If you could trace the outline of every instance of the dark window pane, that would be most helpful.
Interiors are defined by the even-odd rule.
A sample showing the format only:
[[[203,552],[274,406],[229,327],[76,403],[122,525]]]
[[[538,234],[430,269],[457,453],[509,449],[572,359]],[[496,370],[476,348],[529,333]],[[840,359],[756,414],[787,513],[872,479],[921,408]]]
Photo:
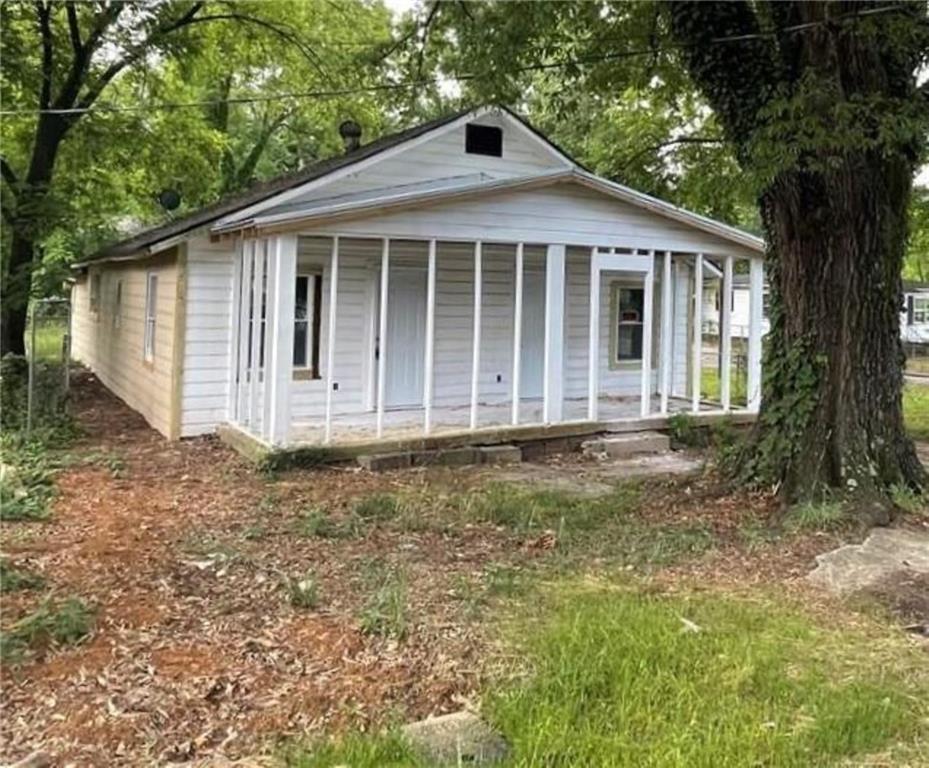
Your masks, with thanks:
[[[306,276],[297,276],[296,281],[295,306],[295,320],[306,320],[308,307],[308,290],[309,278]]]
[[[637,322],[641,322],[643,318],[644,306],[644,290],[637,288],[621,288],[619,297],[620,311],[620,318],[625,321]]]
[[[617,345],[617,359],[621,361],[632,360],[642,360],[643,325],[620,325],[618,330]]]
[[[294,340],[293,363],[294,367],[307,367],[307,322],[299,321],[295,323],[294,334]]]
[[[502,129],[498,127],[473,124],[466,124],[466,153],[502,157]]]

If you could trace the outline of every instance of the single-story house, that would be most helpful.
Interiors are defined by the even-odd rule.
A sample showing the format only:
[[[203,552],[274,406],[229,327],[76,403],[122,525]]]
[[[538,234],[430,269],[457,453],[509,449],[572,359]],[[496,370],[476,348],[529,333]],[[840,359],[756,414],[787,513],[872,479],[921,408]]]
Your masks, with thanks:
[[[704,269],[717,270],[728,287],[742,271],[751,277],[749,412],[757,411],[760,396],[763,241],[751,235],[592,174],[509,109],[491,106],[454,114],[370,143],[351,146],[357,125],[343,132],[350,151],[119,242],[80,262],[73,290],[73,354],[158,430],[173,439],[231,429],[266,446],[341,445],[451,435],[459,439],[569,423],[592,428],[643,421],[653,427],[674,412],[722,413],[733,412],[726,373],[720,402],[706,402],[700,395],[700,329]]]
[[[904,281],[903,287],[904,297],[904,308],[901,314],[901,334],[904,341],[913,344],[929,344],[929,284],[913,281]]]

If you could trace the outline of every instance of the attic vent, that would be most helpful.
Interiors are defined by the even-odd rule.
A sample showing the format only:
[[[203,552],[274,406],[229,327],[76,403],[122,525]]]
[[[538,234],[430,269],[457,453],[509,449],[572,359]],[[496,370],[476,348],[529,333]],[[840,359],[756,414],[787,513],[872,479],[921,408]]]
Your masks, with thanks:
[[[466,124],[465,153],[502,157],[502,129],[498,127],[473,124]]]

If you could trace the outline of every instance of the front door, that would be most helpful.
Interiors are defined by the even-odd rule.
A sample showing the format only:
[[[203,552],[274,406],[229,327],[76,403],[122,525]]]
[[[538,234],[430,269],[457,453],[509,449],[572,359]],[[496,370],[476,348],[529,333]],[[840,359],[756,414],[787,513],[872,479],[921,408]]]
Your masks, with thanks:
[[[390,273],[387,309],[387,344],[385,366],[385,407],[422,407],[424,392],[424,359],[426,312],[426,270],[419,268],[391,268]]]
[[[543,393],[545,317],[545,274],[541,271],[525,270],[523,280],[524,284],[521,339],[520,382],[520,398],[541,398]]]

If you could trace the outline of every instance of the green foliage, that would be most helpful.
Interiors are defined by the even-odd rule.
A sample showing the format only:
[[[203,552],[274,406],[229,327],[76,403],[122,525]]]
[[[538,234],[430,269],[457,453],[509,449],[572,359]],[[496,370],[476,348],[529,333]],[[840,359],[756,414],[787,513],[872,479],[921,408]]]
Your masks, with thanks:
[[[396,495],[389,493],[376,493],[358,500],[353,507],[353,512],[357,517],[366,522],[381,522],[390,520],[396,517],[401,508],[401,502]]]
[[[531,671],[525,680],[505,684],[489,696],[489,713],[514,748],[510,766],[536,765],[541,755],[549,765],[758,765],[803,766],[832,764],[844,758],[877,753],[889,745],[926,738],[925,667],[918,654],[895,636],[884,641],[884,652],[876,649],[872,634],[822,628],[802,611],[776,606],[762,600],[741,600],[716,594],[667,597],[615,590],[570,590],[558,596],[548,611],[534,605],[532,615],[512,628],[516,652]]]
[[[807,501],[790,507],[785,517],[785,527],[789,530],[803,531],[820,530],[831,530],[844,526],[848,521],[844,505],[841,501]]]
[[[692,415],[685,413],[675,413],[668,418],[668,431],[673,444],[689,447],[705,447],[707,443],[706,429],[698,424]]]
[[[312,610],[318,606],[320,601],[320,593],[318,580],[312,571],[308,571],[299,577],[286,577],[284,581],[284,587],[290,604],[295,608]]]
[[[904,274],[905,278],[922,282],[929,282],[929,188],[918,188],[914,189],[908,217],[909,230],[908,245],[905,259]]]
[[[354,768],[427,768],[427,764],[421,760],[414,749],[398,730],[391,730],[386,732],[371,734],[352,732],[335,739],[321,740],[307,744],[293,744],[283,750],[282,757],[286,768],[337,768],[344,766]]]
[[[44,588],[45,578],[40,574],[28,570],[15,567],[7,558],[0,557],[0,593],[5,593],[23,590],[32,590]]]
[[[903,409],[906,428],[912,438],[918,440],[929,440],[929,386],[907,383],[904,388],[903,397]]]
[[[929,517],[929,497],[924,493],[920,493],[907,486],[899,485],[895,485],[891,487],[891,497],[895,505],[909,514],[925,517]]]
[[[94,612],[79,598],[68,598],[62,601],[55,601],[50,598],[43,601],[36,610],[10,625],[0,633],[0,659],[5,663],[17,663],[24,660],[29,656],[53,647],[73,645],[81,641],[92,631]]]
[[[33,387],[33,435],[48,443],[63,442],[73,437],[77,430],[66,409],[66,393],[64,389],[64,368],[60,362],[39,359],[35,365],[35,377]],[[0,434],[25,433],[28,408],[28,363],[25,357],[8,354],[0,359]]]
[[[403,640],[409,631],[408,605],[407,601],[408,581],[406,572],[400,567],[388,565],[380,561],[376,561],[367,568],[363,578],[369,594],[360,610],[359,619],[362,633]]]
[[[26,442],[14,436],[2,435],[0,439],[0,450],[3,462],[0,466],[0,521],[38,521],[45,520],[50,516],[49,505],[55,494],[53,471],[45,445],[37,440]]]

